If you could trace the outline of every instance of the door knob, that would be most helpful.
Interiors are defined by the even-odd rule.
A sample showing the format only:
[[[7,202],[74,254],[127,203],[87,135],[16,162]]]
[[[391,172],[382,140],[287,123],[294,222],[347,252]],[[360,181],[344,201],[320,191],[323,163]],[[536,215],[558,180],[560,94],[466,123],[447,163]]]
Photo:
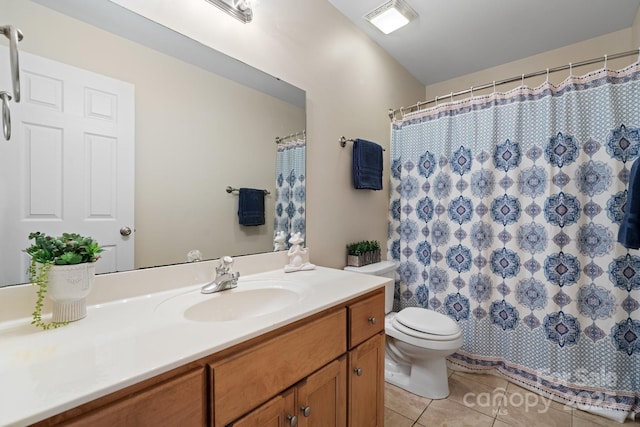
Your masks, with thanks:
[[[130,227],[125,226],[120,229],[120,234],[125,237],[131,235],[132,231]]]
[[[355,372],[357,376],[361,376],[363,372],[362,369],[363,368],[355,368],[353,371]]]
[[[287,415],[287,419],[289,422],[290,427],[296,427],[298,423],[298,419],[297,416]]]
[[[301,409],[302,414],[303,412],[304,417],[309,417],[311,414],[311,408],[308,406],[302,406]]]

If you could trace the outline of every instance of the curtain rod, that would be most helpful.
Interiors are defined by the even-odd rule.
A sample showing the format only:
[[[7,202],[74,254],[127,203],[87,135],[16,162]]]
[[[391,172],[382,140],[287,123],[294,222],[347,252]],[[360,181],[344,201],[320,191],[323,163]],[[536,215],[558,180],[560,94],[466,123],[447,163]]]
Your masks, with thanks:
[[[304,131],[293,133],[295,134],[290,134],[286,136],[280,137],[276,137],[275,140],[276,144],[279,144],[286,141],[287,139],[298,138],[299,135],[302,135],[302,139],[306,139],[306,130],[302,130]]]
[[[398,112],[402,116],[406,113],[418,111],[427,105],[434,103],[446,98],[450,98],[471,93],[475,90],[481,90],[497,86],[514,82],[520,80],[524,81],[525,79],[551,73],[588,65],[604,61],[604,67],[606,68],[607,60],[617,59],[633,55],[639,55],[640,60],[640,49],[636,49],[611,55],[606,55],[575,63],[570,63],[566,65],[542,70],[535,72],[488,83],[478,86],[473,86],[469,89],[467,89],[440,96],[436,96],[433,100],[422,101],[408,107],[401,107],[398,109],[389,109],[389,117],[392,121]]]

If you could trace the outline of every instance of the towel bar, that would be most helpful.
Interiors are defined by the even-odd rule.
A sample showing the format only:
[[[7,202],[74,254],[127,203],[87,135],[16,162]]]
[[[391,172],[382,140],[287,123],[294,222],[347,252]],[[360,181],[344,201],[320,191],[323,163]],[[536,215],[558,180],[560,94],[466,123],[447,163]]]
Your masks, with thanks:
[[[344,148],[346,146],[346,142],[354,142],[354,139],[348,139],[343,136],[341,136],[339,140],[339,142],[340,146]],[[383,151],[385,151],[387,150],[383,148]]]
[[[227,186],[226,188],[226,192],[229,193],[235,192],[239,192],[239,189],[235,188],[230,187],[232,186]],[[268,190],[264,189],[263,190],[262,190],[266,196],[267,195],[271,194]]]

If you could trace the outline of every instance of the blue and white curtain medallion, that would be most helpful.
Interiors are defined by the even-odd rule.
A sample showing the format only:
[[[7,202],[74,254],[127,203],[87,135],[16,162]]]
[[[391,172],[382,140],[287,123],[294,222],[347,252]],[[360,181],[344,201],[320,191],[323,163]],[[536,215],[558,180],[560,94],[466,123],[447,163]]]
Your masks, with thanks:
[[[449,359],[454,367],[493,372],[566,403],[604,409],[623,415],[640,407],[640,252],[626,249],[615,240],[623,214],[631,165],[640,153],[640,66],[636,63],[620,71],[602,70],[580,77],[571,76],[557,87],[547,82],[536,88],[522,86],[513,90],[441,105],[409,115],[392,123],[389,255],[400,263],[395,309],[416,305],[435,310],[456,319],[464,334],[464,346]]]

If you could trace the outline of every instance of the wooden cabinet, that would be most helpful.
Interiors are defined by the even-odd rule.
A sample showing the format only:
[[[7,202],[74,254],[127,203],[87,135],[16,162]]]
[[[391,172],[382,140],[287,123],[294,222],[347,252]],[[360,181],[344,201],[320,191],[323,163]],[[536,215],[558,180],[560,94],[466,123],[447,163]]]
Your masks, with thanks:
[[[342,356],[303,380],[293,387],[229,425],[229,427],[303,427],[328,426],[343,427],[347,426],[346,395],[347,390],[346,373],[347,366],[346,357]]]
[[[299,427],[326,426],[345,427],[347,423],[347,382],[346,375],[347,367],[346,356],[339,358],[310,376],[297,387],[298,397],[297,407],[298,409]]]
[[[349,414],[349,426],[358,427],[383,427],[384,421],[384,351],[385,347],[384,324],[384,293],[380,293],[348,306],[349,318],[349,331],[348,376],[349,392],[348,400]]]
[[[256,407],[278,393],[292,386],[346,352],[346,326],[347,322],[345,310],[343,309],[319,318],[274,338],[270,339],[210,365],[210,386],[213,391],[211,406],[213,410],[212,418],[215,426],[224,426]]]
[[[384,334],[379,333],[349,352],[349,399],[349,425],[355,427],[361,426],[374,427],[382,427],[384,423],[384,355],[385,341]]]
[[[39,422],[41,426],[61,425],[84,426],[140,426],[169,425],[227,427],[284,427],[296,424],[300,427],[370,427],[383,426],[384,307],[384,289],[380,288],[364,296],[337,305],[321,312],[216,353]]]
[[[297,416],[293,414],[296,412],[295,391],[293,389],[277,396],[265,404],[254,410],[230,426],[235,427],[254,427],[258,426],[265,427],[280,427],[295,426],[297,423]]]

